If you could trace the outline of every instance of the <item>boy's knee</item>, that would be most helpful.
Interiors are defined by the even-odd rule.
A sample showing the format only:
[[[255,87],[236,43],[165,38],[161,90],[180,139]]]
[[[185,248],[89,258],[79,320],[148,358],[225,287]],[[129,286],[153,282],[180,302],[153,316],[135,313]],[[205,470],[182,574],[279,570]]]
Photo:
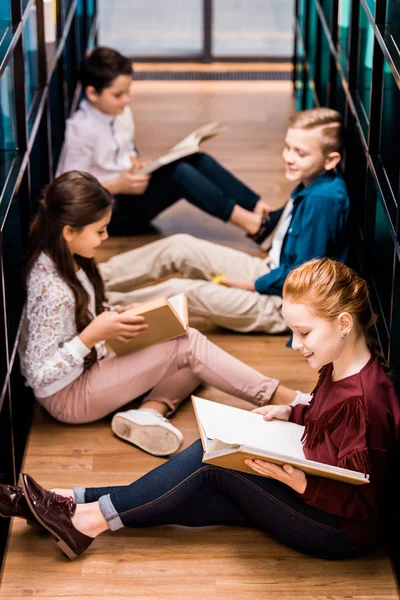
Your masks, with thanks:
[[[186,248],[193,246],[196,242],[196,238],[188,234],[175,234],[169,238],[168,251],[172,253],[177,253],[180,258],[184,253]]]
[[[185,179],[193,173],[195,169],[191,164],[184,160],[176,163],[173,172],[173,177],[176,183],[178,183]]]

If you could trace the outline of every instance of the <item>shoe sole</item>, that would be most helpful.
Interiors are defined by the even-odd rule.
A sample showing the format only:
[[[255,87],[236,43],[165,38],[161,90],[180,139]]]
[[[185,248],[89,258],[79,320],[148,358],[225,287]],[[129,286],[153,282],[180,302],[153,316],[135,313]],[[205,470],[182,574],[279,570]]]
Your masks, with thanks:
[[[173,432],[161,426],[153,425],[143,425],[135,423],[119,415],[115,415],[112,420],[111,426],[114,433],[122,439],[129,442],[152,455],[157,456],[168,456],[178,451],[182,443]]]
[[[50,527],[39,517],[35,510],[34,506],[31,502],[25,487],[23,478],[21,478],[21,486],[24,492],[26,500],[30,509],[33,513],[38,521],[53,537],[62,551],[70,560],[74,560],[78,556],[66,542]]]

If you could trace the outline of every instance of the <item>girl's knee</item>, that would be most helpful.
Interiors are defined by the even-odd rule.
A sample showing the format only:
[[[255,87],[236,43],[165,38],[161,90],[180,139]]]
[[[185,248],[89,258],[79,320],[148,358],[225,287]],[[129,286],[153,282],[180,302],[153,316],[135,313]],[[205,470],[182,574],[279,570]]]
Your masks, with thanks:
[[[206,336],[196,329],[189,327],[188,330],[187,335],[190,343],[196,344],[202,341],[207,340]]]

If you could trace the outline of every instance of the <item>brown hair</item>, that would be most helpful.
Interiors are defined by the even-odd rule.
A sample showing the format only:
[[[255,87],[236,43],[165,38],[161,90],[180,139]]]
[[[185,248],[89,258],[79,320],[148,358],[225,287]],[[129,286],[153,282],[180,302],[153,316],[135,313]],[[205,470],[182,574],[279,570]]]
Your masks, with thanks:
[[[375,333],[376,314],[371,311],[369,299],[369,292],[366,282],[351,269],[342,263],[330,259],[329,258],[310,260],[290,272],[286,279],[283,289],[283,297],[289,298],[294,301],[307,304],[317,316],[329,320],[334,320],[343,312],[348,312],[354,317],[364,333],[367,345],[372,354],[377,357],[385,373],[390,377],[390,368],[380,349]]]
[[[133,73],[132,61],[112,48],[102,46],[98,46],[86,54],[81,66],[79,76],[84,91],[88,86],[93,86],[99,95],[105,88],[112,86],[114,81],[118,76],[122,75],[131,77]]]
[[[343,145],[343,120],[340,113],[330,108],[324,107],[301,111],[292,116],[289,121],[289,128],[306,129],[311,129],[320,128],[322,150],[327,154],[334,152],[342,153]]]
[[[74,260],[85,272],[94,288],[95,296],[96,313],[100,314],[104,309],[105,294],[102,280],[94,260],[71,254],[63,235],[63,228],[67,225],[78,231],[83,229],[87,225],[101,220],[112,206],[112,195],[94,177],[87,173],[76,171],[70,171],[58,177],[45,188],[40,204],[39,211],[32,223],[29,236],[30,246],[25,275],[26,281],[41,252],[45,252],[53,261],[59,275],[72,290],[75,300],[75,313],[76,325],[78,334],[89,324],[93,317],[89,312],[89,297],[76,274]],[[89,368],[97,361],[97,353],[94,347],[85,360],[85,369]]]

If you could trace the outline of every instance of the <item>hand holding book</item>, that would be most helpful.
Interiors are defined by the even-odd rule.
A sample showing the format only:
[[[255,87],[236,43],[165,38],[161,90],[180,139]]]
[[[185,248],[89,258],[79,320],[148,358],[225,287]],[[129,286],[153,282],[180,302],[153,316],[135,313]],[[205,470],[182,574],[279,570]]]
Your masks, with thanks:
[[[303,471],[288,464],[284,464],[280,466],[265,460],[259,459],[245,459],[244,462],[257,473],[263,476],[278,480],[290,487],[299,494],[303,494],[307,486],[307,480],[306,475]],[[263,416],[264,421],[271,421],[275,419],[284,421],[288,421],[291,411],[291,407],[287,405],[262,406],[251,411],[252,412]]]
[[[291,408],[289,405],[269,405],[260,407],[253,410],[250,412],[263,415],[263,419],[266,421],[270,421],[276,419],[284,421],[288,421],[290,416]]]
[[[125,308],[121,307],[117,309],[123,321],[138,318],[145,322],[147,327],[140,336],[124,341],[116,337],[113,339],[108,338],[108,345],[112,351],[119,355],[127,354],[148,346],[166,341],[186,334],[189,326],[187,300],[183,294],[179,294],[168,298],[162,297],[140,304],[134,304]]]
[[[96,343],[105,340],[114,339],[118,340],[122,343],[130,342],[145,331],[148,327],[143,316],[135,314],[125,316],[115,311],[104,311],[94,318],[83,330],[79,335],[80,340],[86,347],[90,349],[94,347]]]
[[[200,151],[200,144],[206,140],[219,134],[225,130],[225,127],[221,127],[218,122],[211,122],[196,129],[178,143],[168,150],[165,154],[154,161],[146,164],[138,170],[135,171],[136,174],[149,174],[166,165],[191,155],[195,154]]]
[[[260,475],[280,481],[290,487],[299,494],[303,494],[305,492],[307,485],[307,480],[306,475],[303,471],[288,464],[280,466],[261,459],[245,459],[243,462]]]
[[[292,487],[299,493],[304,493],[306,485],[306,475],[320,476],[357,485],[369,483],[369,475],[348,469],[307,459],[304,454],[302,439],[305,427],[287,421],[290,413],[290,407],[277,405],[260,408],[248,411],[198,398],[193,396],[192,399],[204,451],[203,462],[222,467],[277,479]],[[264,420],[261,415],[268,417]]]

